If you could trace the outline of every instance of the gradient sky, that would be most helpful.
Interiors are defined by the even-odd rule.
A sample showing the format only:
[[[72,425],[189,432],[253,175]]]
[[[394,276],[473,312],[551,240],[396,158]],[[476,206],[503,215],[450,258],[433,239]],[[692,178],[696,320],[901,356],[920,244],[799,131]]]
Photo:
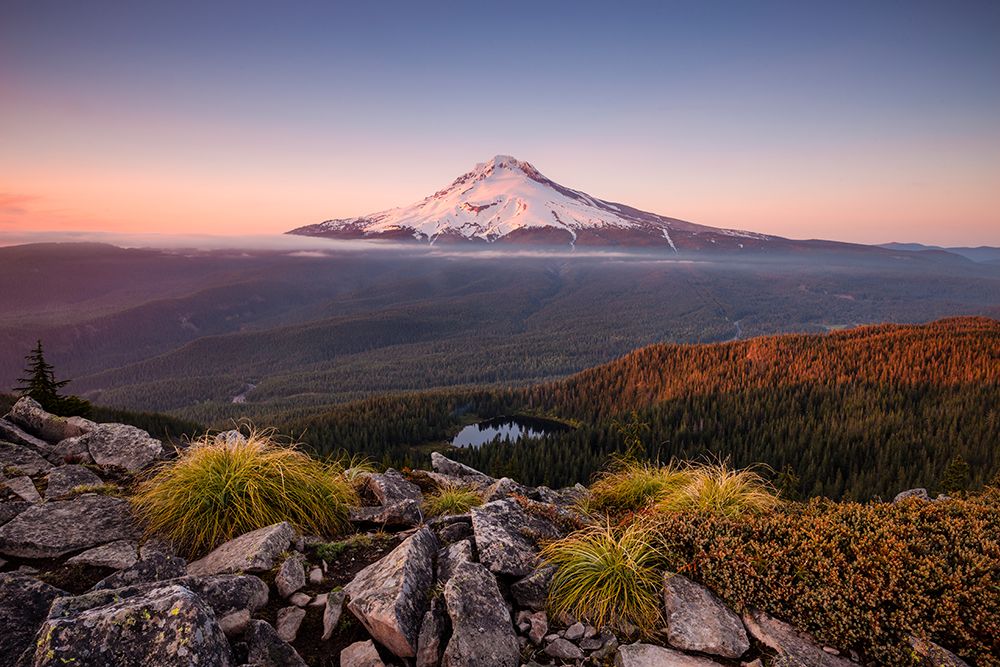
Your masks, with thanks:
[[[411,203],[444,186],[477,163],[503,152],[531,162],[550,178],[596,196],[691,221],[790,236],[867,242],[908,241],[953,245],[1000,244],[1000,2],[920,1],[563,3],[551,2],[182,2],[8,0],[0,5],[0,231],[89,230],[138,232],[266,233]]]

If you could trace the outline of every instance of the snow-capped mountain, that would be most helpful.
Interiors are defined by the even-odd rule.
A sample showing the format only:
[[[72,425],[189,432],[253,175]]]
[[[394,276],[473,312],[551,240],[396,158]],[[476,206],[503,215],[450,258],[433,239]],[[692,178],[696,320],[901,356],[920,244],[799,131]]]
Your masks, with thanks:
[[[414,204],[354,218],[334,219],[292,230],[291,234],[354,239],[360,238],[406,240],[434,243],[464,241],[477,242],[580,246],[660,246],[672,251],[704,249],[733,250],[761,247],[785,239],[751,232],[704,226],[639,210],[628,206],[599,199],[559,184],[547,178],[530,164],[505,155],[498,155],[456,179],[451,185]]]

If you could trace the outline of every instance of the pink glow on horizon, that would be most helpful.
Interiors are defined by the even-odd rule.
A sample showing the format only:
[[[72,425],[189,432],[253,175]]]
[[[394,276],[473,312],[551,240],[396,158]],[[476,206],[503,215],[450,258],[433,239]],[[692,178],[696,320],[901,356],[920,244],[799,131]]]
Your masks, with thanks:
[[[173,233],[247,234],[276,233],[329,218],[354,216],[412,203],[445,186],[488,154],[460,159],[417,160],[350,160],[348,170],[335,163],[295,167],[293,158],[224,166],[216,171],[207,167],[146,164],[127,169],[62,166],[13,171],[0,168],[0,231],[38,231],[57,230]],[[602,198],[702,224],[738,228],[796,238],[821,238],[867,243],[901,241],[948,245],[1000,245],[1000,219],[995,192],[1000,192],[1000,177],[988,171],[970,174],[943,168],[933,173],[912,169],[891,179],[873,169],[838,174],[781,163],[745,165],[733,161],[711,164],[703,157],[701,166],[685,160],[685,169],[632,162],[620,155],[606,162],[587,163],[554,155],[539,160],[517,153],[558,182]],[[276,173],[263,165],[282,165]]]

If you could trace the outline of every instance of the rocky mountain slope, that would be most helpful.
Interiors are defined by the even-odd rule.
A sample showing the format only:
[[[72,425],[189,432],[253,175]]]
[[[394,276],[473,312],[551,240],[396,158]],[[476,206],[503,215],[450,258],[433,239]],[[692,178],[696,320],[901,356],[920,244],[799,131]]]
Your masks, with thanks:
[[[546,614],[546,593],[555,568],[539,563],[539,544],[588,523],[575,504],[587,488],[527,488],[508,478],[496,479],[435,453],[431,471],[359,473],[366,504],[351,515],[357,532],[335,546],[280,523],[247,533],[188,563],[162,540],[146,538],[130,514],[127,496],[135,475],[168,455],[160,443],[134,427],[50,415],[29,399],[21,399],[0,423],[0,453],[4,486],[0,508],[0,665],[224,665],[377,667],[385,665],[448,666],[588,665],[709,667],[727,665],[795,665],[848,667],[864,657],[817,643],[811,636],[759,610],[737,614],[708,589],[681,575],[664,576],[662,594],[666,623],[660,641],[637,641],[627,629],[613,632],[564,615]],[[485,503],[465,514],[428,519],[420,512],[423,492],[440,484],[478,488]],[[926,641],[913,639],[914,654],[929,665],[965,665],[959,658]],[[243,437],[233,430],[216,437],[226,443]]]

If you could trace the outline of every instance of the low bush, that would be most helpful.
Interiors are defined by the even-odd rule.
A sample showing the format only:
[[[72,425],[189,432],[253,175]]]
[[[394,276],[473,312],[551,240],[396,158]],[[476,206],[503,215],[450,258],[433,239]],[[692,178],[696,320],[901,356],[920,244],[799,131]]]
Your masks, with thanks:
[[[542,559],[557,568],[550,586],[548,602],[551,614],[566,612],[577,618],[588,620],[597,627],[608,627],[629,635],[635,630],[644,635],[652,633],[658,626],[660,619],[661,576],[660,571],[661,557],[657,550],[656,535],[644,522],[633,521],[621,527],[607,523],[590,527],[571,534],[565,538],[548,543],[542,550]]]
[[[455,486],[444,486],[425,496],[423,507],[425,514],[429,516],[435,516],[457,514],[462,514],[483,504],[482,495],[476,491],[467,487]]]
[[[341,465],[314,459],[292,446],[276,442],[270,433],[253,431],[244,442],[224,443],[207,436],[181,452],[177,460],[165,463],[140,485],[132,500],[135,511],[144,522],[150,534],[159,534],[171,540],[189,557],[197,556],[240,534],[285,520],[301,531],[319,535],[336,533],[347,526],[347,510],[358,498]]]
[[[735,608],[759,607],[813,633],[824,643],[861,652],[875,665],[913,665],[906,638],[910,634],[939,643],[974,664],[1000,666],[1000,490],[989,489],[981,495],[961,500],[861,504],[814,501],[804,505],[784,505],[768,513],[738,516],[696,512],[655,513],[657,541],[671,571],[683,571],[712,588]]]

